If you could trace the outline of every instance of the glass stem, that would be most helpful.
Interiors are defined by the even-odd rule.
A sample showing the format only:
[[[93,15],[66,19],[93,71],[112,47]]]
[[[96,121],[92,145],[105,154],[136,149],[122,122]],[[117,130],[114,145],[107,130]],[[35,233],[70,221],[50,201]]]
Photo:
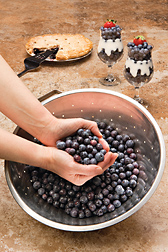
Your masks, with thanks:
[[[140,99],[139,94],[139,87],[135,87],[135,93],[134,98],[135,100],[139,100]]]
[[[112,64],[108,65],[108,76],[107,77],[108,81],[112,82],[113,80],[114,82],[114,77],[112,73],[111,74],[112,70],[112,65],[110,65]]]

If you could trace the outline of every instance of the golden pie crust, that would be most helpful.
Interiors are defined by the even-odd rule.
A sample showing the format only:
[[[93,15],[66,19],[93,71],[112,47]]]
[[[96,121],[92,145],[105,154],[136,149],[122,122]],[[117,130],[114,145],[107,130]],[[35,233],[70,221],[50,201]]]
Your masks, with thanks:
[[[87,54],[91,51],[93,47],[93,43],[87,38],[83,35],[79,34],[70,35],[72,34],[44,34],[46,35],[37,36],[32,38],[27,42],[26,47],[27,52],[31,55],[34,55],[34,48],[44,51],[48,49],[57,48],[55,47],[59,46],[59,50],[57,54],[56,55],[56,60],[66,60],[81,57]]]

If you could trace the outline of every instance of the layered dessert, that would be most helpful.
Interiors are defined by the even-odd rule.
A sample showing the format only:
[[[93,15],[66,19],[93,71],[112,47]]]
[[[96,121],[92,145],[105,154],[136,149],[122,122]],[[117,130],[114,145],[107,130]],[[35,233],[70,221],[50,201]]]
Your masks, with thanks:
[[[153,72],[153,68],[152,57],[151,55],[153,47],[147,43],[146,39],[142,36],[138,36],[134,38],[133,42],[129,42],[127,45],[128,49],[128,57],[126,61],[125,68],[125,76],[128,81],[132,84],[134,85],[134,83],[141,85],[150,81],[152,77]]]
[[[112,64],[119,60],[123,53],[123,45],[121,37],[121,30],[122,30],[119,25],[116,25],[116,21],[112,20],[108,20],[100,30],[100,38],[98,48],[98,55],[100,59],[104,62],[108,64]]]

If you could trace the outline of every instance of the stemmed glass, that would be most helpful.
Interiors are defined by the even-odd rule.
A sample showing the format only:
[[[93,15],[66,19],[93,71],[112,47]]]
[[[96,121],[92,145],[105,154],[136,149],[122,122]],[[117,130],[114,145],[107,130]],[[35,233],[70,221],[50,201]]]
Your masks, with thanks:
[[[115,27],[109,28],[101,28],[99,44],[98,45],[98,56],[102,62],[104,62],[108,67],[108,75],[105,77],[100,78],[100,83],[106,86],[114,86],[119,84],[120,83],[120,79],[112,74],[112,66],[115,64],[122,58],[123,54],[123,45],[121,37],[121,29],[117,24]]]
[[[127,44],[128,48],[128,57],[125,64],[124,71],[124,76],[127,81],[132,85],[135,87],[135,94],[133,98],[134,99],[141,104],[142,104],[147,107],[148,107],[149,104],[144,100],[140,97],[139,92],[140,88],[145,84],[149,82],[152,78],[154,71],[152,57],[152,52],[153,46],[150,45],[146,42],[140,45],[133,45],[135,44],[130,42]]]

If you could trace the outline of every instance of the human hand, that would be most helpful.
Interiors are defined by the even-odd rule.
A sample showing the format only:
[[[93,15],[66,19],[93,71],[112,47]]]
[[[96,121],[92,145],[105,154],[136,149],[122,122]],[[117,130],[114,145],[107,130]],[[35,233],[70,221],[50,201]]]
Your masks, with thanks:
[[[86,165],[80,164],[74,161],[73,157],[66,152],[53,147],[44,147],[45,149],[46,154],[43,155],[48,157],[47,158],[41,165],[42,168],[49,170],[57,174],[67,180],[78,186],[82,185],[87,181],[94,177],[95,176],[102,174],[107,168],[113,164],[118,155],[115,153],[107,152],[104,158],[104,161],[99,163],[96,165]]]
[[[44,144],[47,146],[56,146],[56,141],[63,138],[71,135],[76,132],[79,128],[90,129],[92,133],[98,137],[99,138],[99,142],[103,145],[103,147],[107,152],[109,151],[109,147],[106,141],[103,139],[101,134],[98,128],[97,123],[93,121],[87,120],[81,118],[65,119],[58,119],[53,116],[52,120],[49,122],[45,128],[44,127],[40,133],[39,131],[39,136],[35,137],[39,140]]]

